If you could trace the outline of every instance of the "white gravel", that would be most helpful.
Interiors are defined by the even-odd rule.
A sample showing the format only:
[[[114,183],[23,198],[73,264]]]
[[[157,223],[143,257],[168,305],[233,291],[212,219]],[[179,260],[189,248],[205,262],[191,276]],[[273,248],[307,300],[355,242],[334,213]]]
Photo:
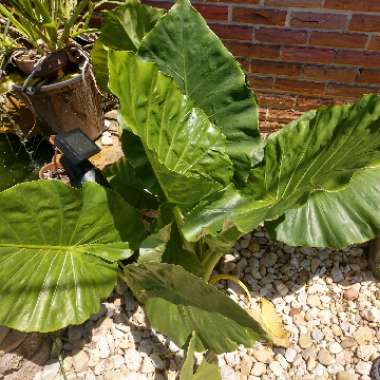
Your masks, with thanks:
[[[255,347],[248,349],[241,347],[238,351],[218,356],[223,380],[283,380],[287,379],[318,380],[328,379],[347,380],[370,380],[369,375],[373,361],[380,355],[380,287],[367,268],[367,263],[363,248],[354,247],[341,251],[329,249],[292,248],[270,240],[262,229],[244,237],[219,266],[219,271],[236,275],[247,285],[251,292],[253,306],[261,296],[271,300],[280,314],[289,333],[292,344],[288,349],[275,348],[257,343]],[[175,379],[182,364],[183,351],[162,336],[151,331],[144,317],[144,313],[123,286],[119,286],[114,296],[102,304],[101,312],[81,326],[67,329],[63,334],[64,369],[67,379],[106,380]],[[56,358],[52,358],[51,362],[36,376],[36,380],[53,380],[63,379],[56,364]],[[217,285],[243,306],[247,307],[243,291],[232,282]]]

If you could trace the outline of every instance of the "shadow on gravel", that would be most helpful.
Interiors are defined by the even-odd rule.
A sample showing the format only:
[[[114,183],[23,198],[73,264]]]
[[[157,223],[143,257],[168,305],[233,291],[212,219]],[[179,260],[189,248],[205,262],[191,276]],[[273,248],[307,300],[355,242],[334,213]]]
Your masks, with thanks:
[[[299,247],[290,247],[269,238],[264,229],[252,233],[252,237],[249,242],[244,238],[240,240],[232,254],[226,256],[228,259],[218,265],[217,272],[231,274],[237,277],[247,285],[253,297],[264,297],[270,299],[294,295],[302,288],[311,283],[314,278],[323,278],[328,283],[334,283],[345,288],[361,282],[370,281],[376,281],[368,266],[368,261],[367,257],[368,245],[353,246],[344,250],[322,249]],[[227,286],[239,295],[244,295],[243,290],[233,283],[229,282]],[[318,293],[318,285],[316,285],[315,293]]]
[[[0,378],[6,380],[11,380],[32,379],[33,377],[49,359],[51,348],[51,340],[47,334],[30,333],[30,334],[23,333],[3,327],[0,327]]]
[[[137,302],[130,296],[124,297],[114,293],[107,301],[107,305],[117,305],[118,300],[122,300],[115,310],[108,309],[102,304],[101,310],[82,325],[69,327],[52,334],[31,333],[27,334],[6,328],[0,326],[0,380],[32,380],[39,371],[40,375],[37,379],[55,378],[61,373],[57,350],[54,349],[54,342],[61,342],[60,355],[62,360],[75,355],[84,350],[87,354],[90,361],[94,360],[89,351],[98,350],[99,340],[111,335],[113,341],[118,338],[121,343],[124,336],[129,338],[129,342],[124,344],[123,349],[117,346],[109,347],[109,356],[105,358],[98,358],[96,365],[104,366],[101,372],[110,374],[114,369],[115,375],[123,373],[120,369],[114,368],[114,355],[124,356],[127,350],[131,349],[150,358],[154,367],[154,380],[162,380],[167,379],[167,370],[171,366],[173,370],[178,370],[182,363],[182,357],[171,351],[168,342],[162,342],[157,336],[153,334],[148,322],[145,320],[133,321],[138,306]],[[70,369],[65,369],[65,374],[71,376],[75,373],[73,365]],[[89,367],[84,360],[82,372],[86,372]],[[93,364],[90,369],[94,372]],[[128,366],[128,361],[124,365]]]

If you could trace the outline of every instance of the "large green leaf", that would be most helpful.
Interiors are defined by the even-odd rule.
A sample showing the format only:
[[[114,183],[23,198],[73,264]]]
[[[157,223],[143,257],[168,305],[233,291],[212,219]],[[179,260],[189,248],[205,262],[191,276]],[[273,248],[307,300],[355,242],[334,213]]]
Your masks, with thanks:
[[[223,131],[227,138],[228,153],[232,158],[236,171],[236,175],[241,179],[246,179],[252,162],[260,158],[258,120],[258,114],[256,100],[246,83],[246,78],[239,64],[214,33],[210,30],[202,16],[193,8],[188,0],[178,0],[166,15],[160,19],[150,33],[143,39],[138,54],[157,63],[161,71],[173,77],[183,93],[187,95],[194,100],[196,106],[204,110],[212,122]]]
[[[214,196],[208,203],[201,204],[189,215],[187,224],[183,231],[189,240],[196,240],[205,233],[217,234],[233,225],[243,232],[248,232],[265,220],[274,220],[290,209],[302,206],[315,191],[332,191],[344,188],[354,173],[358,173],[369,167],[377,167],[380,162],[380,96],[368,95],[352,106],[335,106],[321,109],[317,112],[308,114],[269,138],[266,144],[263,162],[252,170],[250,179],[246,188],[240,191],[230,187]],[[344,225],[339,227],[344,229]]]
[[[266,335],[258,323],[253,319],[238,305],[214,287],[186,271],[182,267],[168,264],[151,263],[139,265],[133,264],[126,266],[123,277],[139,301],[143,303],[152,327],[167,335],[180,347],[184,346],[195,330],[197,338],[194,347],[197,352],[209,349],[217,353],[235,350],[240,343],[250,348],[259,339],[266,339]]]
[[[143,38],[153,27],[160,18],[165,14],[165,10],[156,8],[143,4],[136,0],[129,0],[125,3],[106,13],[101,32],[101,40],[104,45],[113,49],[120,50],[136,51],[139,47]]]
[[[121,206],[120,202],[113,203],[113,195],[97,184],[85,184],[82,190],[72,189],[57,181],[38,181],[21,184],[0,193],[0,291],[1,297],[0,324],[23,331],[38,331],[45,332],[57,330],[71,324],[80,324],[99,310],[99,301],[111,293],[116,282],[118,270],[116,261],[127,258],[133,253],[129,248],[129,244],[122,241],[118,228],[127,222],[122,215],[113,216],[110,204]],[[129,224],[139,223],[135,220],[128,220]]]
[[[380,234],[380,169],[370,169],[353,176],[347,187],[339,191],[317,191],[313,193],[302,207],[286,211],[284,216],[275,221],[266,224],[273,237],[290,245],[327,247],[342,248],[354,243],[362,243],[372,239]]]
[[[110,88],[120,101],[120,110],[123,121],[130,130],[141,139],[147,156],[153,169],[167,201],[186,207],[196,204],[201,199],[229,183],[232,175],[232,165],[226,152],[225,137],[220,130],[216,129],[202,110],[193,107],[191,100],[187,96],[182,95],[172,79],[160,73],[153,63],[146,62],[127,52],[112,51],[110,55]]]
[[[201,364],[198,368],[194,374],[194,370],[195,360],[194,355],[196,340],[196,334],[193,330],[193,332],[187,347],[185,360],[182,368],[180,374],[179,380],[221,380],[220,372],[218,366],[207,358],[203,360]]]

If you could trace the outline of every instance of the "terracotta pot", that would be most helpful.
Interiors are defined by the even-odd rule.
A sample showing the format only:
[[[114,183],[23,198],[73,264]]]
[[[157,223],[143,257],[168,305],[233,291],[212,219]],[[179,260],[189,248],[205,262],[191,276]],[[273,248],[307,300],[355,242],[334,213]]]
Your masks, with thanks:
[[[69,63],[68,55],[65,50],[62,50],[49,54],[45,59],[39,68],[34,72],[34,77],[49,77],[57,74],[57,72],[66,68]],[[23,56],[27,52],[23,51],[18,51],[12,56],[11,60],[18,69],[27,75],[31,74],[38,61],[38,58],[33,59]]]
[[[94,141],[105,129],[101,104],[101,98],[95,83],[91,68],[89,67],[83,76],[79,73],[72,78],[55,83],[33,88],[33,94],[23,92],[21,86],[13,85],[13,91],[30,105],[35,116],[46,126],[54,133],[59,132],[64,133],[76,128],[80,128],[84,132]]]

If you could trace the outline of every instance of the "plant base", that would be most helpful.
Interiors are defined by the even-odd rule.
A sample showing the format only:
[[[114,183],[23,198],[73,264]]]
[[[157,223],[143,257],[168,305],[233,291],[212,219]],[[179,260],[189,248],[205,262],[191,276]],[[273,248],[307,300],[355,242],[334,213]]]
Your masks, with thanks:
[[[369,266],[374,276],[378,279],[380,279],[380,236],[370,242],[369,247],[368,258]]]

